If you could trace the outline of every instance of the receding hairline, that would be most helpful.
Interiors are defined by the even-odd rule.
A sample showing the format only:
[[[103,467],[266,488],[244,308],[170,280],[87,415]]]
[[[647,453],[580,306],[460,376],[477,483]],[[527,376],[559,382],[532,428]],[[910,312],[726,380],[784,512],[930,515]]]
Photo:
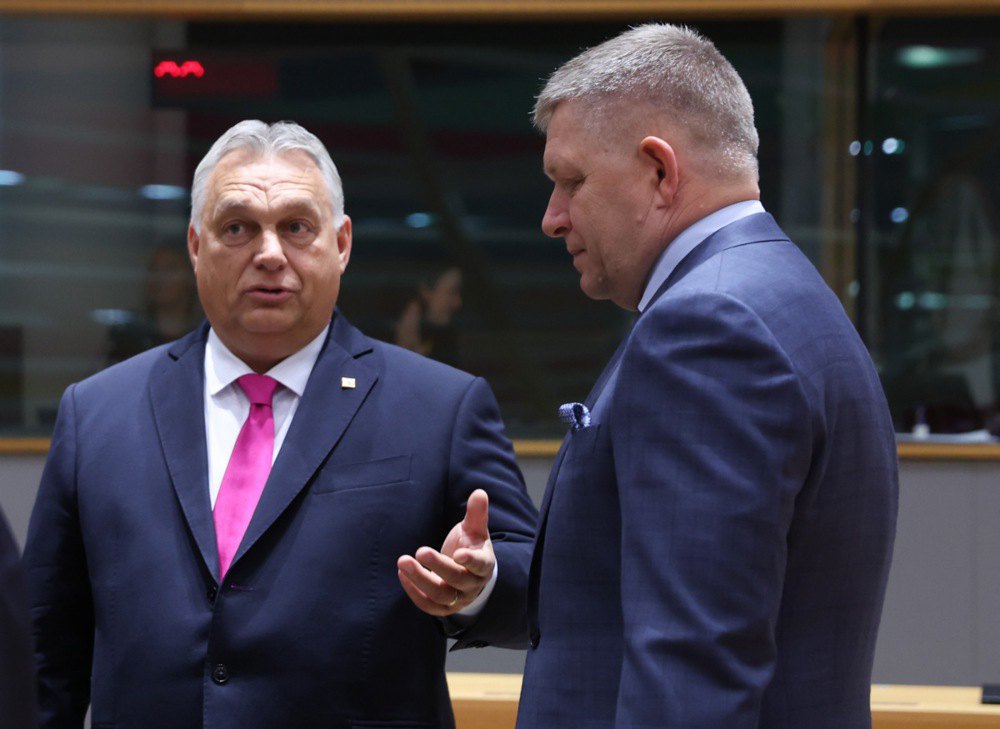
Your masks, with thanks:
[[[249,156],[250,160],[269,155],[273,157],[290,155],[294,152],[303,152],[316,166],[324,182],[333,213],[333,224],[339,229],[344,219],[344,194],[342,182],[336,166],[322,141],[302,126],[290,121],[281,121],[271,124],[254,119],[246,119],[232,126],[217,139],[195,169],[192,185],[190,225],[198,232],[203,216],[208,184],[221,161],[231,155],[241,153]]]
[[[235,162],[237,166],[300,155],[304,157],[312,166],[312,171],[319,185],[316,196],[297,191],[280,201],[278,208],[286,211],[305,210],[312,211],[320,217],[327,213],[332,222],[336,214],[330,199],[330,191],[319,164],[308,151],[301,149],[273,150],[258,150],[251,146],[235,148],[220,157],[207,181],[209,195],[214,195],[215,199],[212,206],[204,205],[201,211],[203,221],[217,217],[229,211],[249,210],[255,207],[253,197],[248,191],[228,190],[217,190],[215,184],[220,170],[225,171],[225,166],[231,157],[239,157]],[[324,214],[324,207],[328,208]]]

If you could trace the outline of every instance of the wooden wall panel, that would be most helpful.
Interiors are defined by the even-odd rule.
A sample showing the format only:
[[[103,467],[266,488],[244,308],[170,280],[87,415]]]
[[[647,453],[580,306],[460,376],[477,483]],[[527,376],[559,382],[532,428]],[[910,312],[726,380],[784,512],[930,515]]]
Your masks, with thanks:
[[[816,0],[806,3],[801,0],[0,0],[0,12],[178,17],[192,19],[259,19],[263,18],[351,20],[429,20],[445,18],[487,21],[509,19],[613,19],[618,18],[744,16],[846,13],[889,13],[906,14],[923,13],[1000,12],[1000,0]]]

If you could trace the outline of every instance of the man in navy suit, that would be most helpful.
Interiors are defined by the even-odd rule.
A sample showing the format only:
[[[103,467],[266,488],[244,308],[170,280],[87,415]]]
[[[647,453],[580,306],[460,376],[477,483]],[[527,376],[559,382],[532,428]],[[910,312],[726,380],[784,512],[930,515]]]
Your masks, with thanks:
[[[575,410],[545,494],[529,586],[531,641],[518,720],[519,729],[603,727],[850,729],[870,726],[870,672],[895,532],[897,483],[895,442],[886,403],[869,355],[836,297],[758,201],[757,145],[751,99],[738,74],[710,42],[688,28],[653,24],[637,27],[583,53],[555,71],[536,102],[535,122],[546,135],[544,169],[555,185],[541,225],[548,235],[564,239],[585,294],[639,313],[636,323],[585,402]]]
[[[18,549],[1,510],[0,513],[0,729],[30,729],[36,725],[36,712],[31,659],[31,645],[27,587],[20,561]]]
[[[525,592],[535,514],[504,433],[495,400],[484,381],[363,335],[334,308],[353,242],[337,170],[319,139],[295,124],[248,121],[234,126],[218,140],[195,171],[188,247],[208,323],[174,343],[153,349],[70,387],[64,394],[24,553],[31,582],[43,727],[81,727],[89,703],[94,728],[283,727],[453,727],[443,667],[447,633],[458,636],[458,647],[526,643]]]

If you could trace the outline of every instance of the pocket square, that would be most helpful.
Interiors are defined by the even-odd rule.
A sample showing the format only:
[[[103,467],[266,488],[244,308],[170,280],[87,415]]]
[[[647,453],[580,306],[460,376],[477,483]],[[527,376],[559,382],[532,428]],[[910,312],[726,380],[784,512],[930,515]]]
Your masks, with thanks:
[[[570,426],[572,430],[578,430],[584,428],[589,427],[591,423],[591,415],[589,410],[584,404],[576,402],[562,404],[559,408],[559,417],[562,422]]]

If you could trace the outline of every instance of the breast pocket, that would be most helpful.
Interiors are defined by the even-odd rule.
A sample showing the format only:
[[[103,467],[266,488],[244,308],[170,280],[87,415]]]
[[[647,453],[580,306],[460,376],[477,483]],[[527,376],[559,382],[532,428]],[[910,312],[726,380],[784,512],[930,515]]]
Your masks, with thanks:
[[[583,457],[588,457],[592,455],[600,442],[601,430],[601,424],[598,423],[570,432],[564,461],[571,461]]]
[[[411,473],[411,455],[400,455],[366,462],[340,464],[329,464],[321,471],[313,489],[313,493],[330,493],[408,481]]]

